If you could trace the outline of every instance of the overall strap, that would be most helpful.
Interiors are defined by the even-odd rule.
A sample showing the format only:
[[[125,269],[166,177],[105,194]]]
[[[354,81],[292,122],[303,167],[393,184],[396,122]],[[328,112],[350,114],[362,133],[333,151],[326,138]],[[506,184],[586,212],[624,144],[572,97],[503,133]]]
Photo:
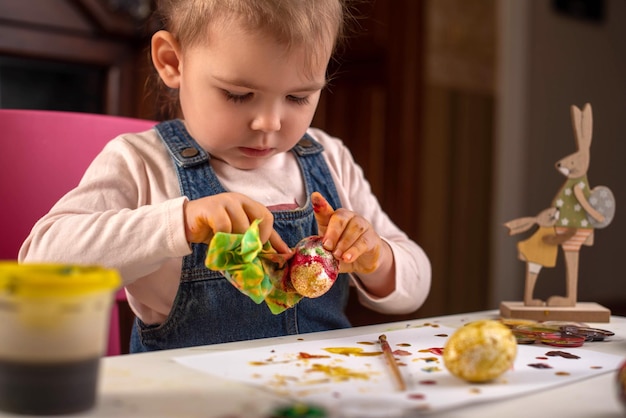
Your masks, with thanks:
[[[265,304],[257,304],[245,296],[219,273],[206,268],[204,264],[207,248],[206,244],[192,244],[193,253],[183,257],[180,285],[170,314],[164,323],[154,327],[137,322],[133,330],[132,352],[209,344],[310,332],[349,327],[349,322],[343,311],[345,307],[349,291],[348,279],[342,273],[330,290],[323,296],[313,299],[305,298],[292,308],[274,316]],[[210,164],[210,157],[187,132],[182,121],[170,121],[157,125],[156,130],[171,154],[179,180],[182,194],[193,199],[225,192]],[[322,146],[306,135],[293,150],[304,177],[308,195],[315,190],[320,191],[333,206],[339,207],[339,198],[322,152]],[[298,239],[317,233],[317,226],[309,196],[306,204],[298,210],[274,211],[274,228],[292,247]]]
[[[157,124],[156,130],[166,146],[174,162],[179,182],[181,193],[190,200],[198,199],[210,195],[221,193],[226,191],[218,180],[213,169],[209,163],[210,157],[188,133],[181,120],[172,120]],[[191,243],[192,253],[183,258],[181,281],[189,281],[205,279],[208,277],[221,279],[222,275],[218,272],[208,270],[203,264],[208,247],[205,243]]]

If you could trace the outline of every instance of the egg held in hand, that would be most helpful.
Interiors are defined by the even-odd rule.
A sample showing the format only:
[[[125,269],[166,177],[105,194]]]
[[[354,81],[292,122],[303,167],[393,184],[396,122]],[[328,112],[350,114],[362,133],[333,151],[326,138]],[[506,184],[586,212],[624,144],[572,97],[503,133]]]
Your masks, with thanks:
[[[330,251],[326,250],[322,245],[322,238],[318,236],[310,236],[300,241],[294,248],[294,255],[289,261],[289,272],[292,285],[299,294],[309,298],[315,298],[323,295],[330,289],[336,280],[339,270],[339,264]]]
[[[517,342],[511,330],[503,324],[494,320],[481,320],[470,323],[459,329],[449,338],[444,347],[443,358],[445,366],[451,374],[469,382],[485,382],[495,379],[512,367],[517,354]]]

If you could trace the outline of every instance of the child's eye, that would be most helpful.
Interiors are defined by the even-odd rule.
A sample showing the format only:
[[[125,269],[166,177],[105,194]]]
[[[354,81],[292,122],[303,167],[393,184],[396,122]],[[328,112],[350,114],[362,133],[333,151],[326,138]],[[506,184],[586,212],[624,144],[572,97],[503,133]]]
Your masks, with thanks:
[[[300,97],[292,95],[288,95],[287,98],[287,100],[299,105],[305,105],[309,103],[309,99],[308,96],[302,97]]]
[[[252,98],[252,93],[241,94],[237,94],[230,92],[226,90],[222,90],[228,101],[232,101],[235,103],[241,103],[246,101]]]

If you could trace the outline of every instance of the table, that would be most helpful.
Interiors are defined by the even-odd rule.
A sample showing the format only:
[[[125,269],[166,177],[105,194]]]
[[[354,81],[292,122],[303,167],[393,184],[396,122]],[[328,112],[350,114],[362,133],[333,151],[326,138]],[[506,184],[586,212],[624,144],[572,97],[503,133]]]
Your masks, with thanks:
[[[176,363],[173,357],[217,351],[250,348],[296,342],[298,336],[282,337],[147,353],[107,357],[102,360],[97,406],[92,410],[71,417],[117,417],[228,418],[243,417],[247,418],[264,417],[282,400],[271,392],[204,374]],[[518,417],[541,416],[574,418],[579,417],[623,417],[625,410],[619,402],[616,393],[616,373],[610,372],[579,382],[563,386],[544,392],[493,402],[472,405],[459,409],[428,415],[434,417]],[[585,349],[620,355],[626,359],[626,317],[611,316],[611,323],[588,324],[615,332],[615,336],[608,341],[585,344]],[[456,327],[473,320],[499,317],[498,311],[484,311],[473,313],[403,321],[402,324],[433,322],[452,327]],[[389,323],[341,330],[330,331],[313,334],[322,339],[381,332],[389,328]],[[0,413],[0,417],[14,416]]]

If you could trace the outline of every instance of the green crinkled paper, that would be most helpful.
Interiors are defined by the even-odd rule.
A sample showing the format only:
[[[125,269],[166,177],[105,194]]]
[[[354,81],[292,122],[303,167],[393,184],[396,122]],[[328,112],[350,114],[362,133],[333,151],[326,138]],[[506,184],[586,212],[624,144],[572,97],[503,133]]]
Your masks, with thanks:
[[[275,251],[268,242],[264,244],[260,240],[258,224],[260,220],[253,220],[251,225],[244,234],[236,234],[217,232],[211,241],[207,253],[205,264],[208,269],[222,272],[227,279],[238,289],[258,304],[265,301],[270,310],[274,314],[278,314],[298,303],[302,297],[290,284],[288,266],[288,257]]]

